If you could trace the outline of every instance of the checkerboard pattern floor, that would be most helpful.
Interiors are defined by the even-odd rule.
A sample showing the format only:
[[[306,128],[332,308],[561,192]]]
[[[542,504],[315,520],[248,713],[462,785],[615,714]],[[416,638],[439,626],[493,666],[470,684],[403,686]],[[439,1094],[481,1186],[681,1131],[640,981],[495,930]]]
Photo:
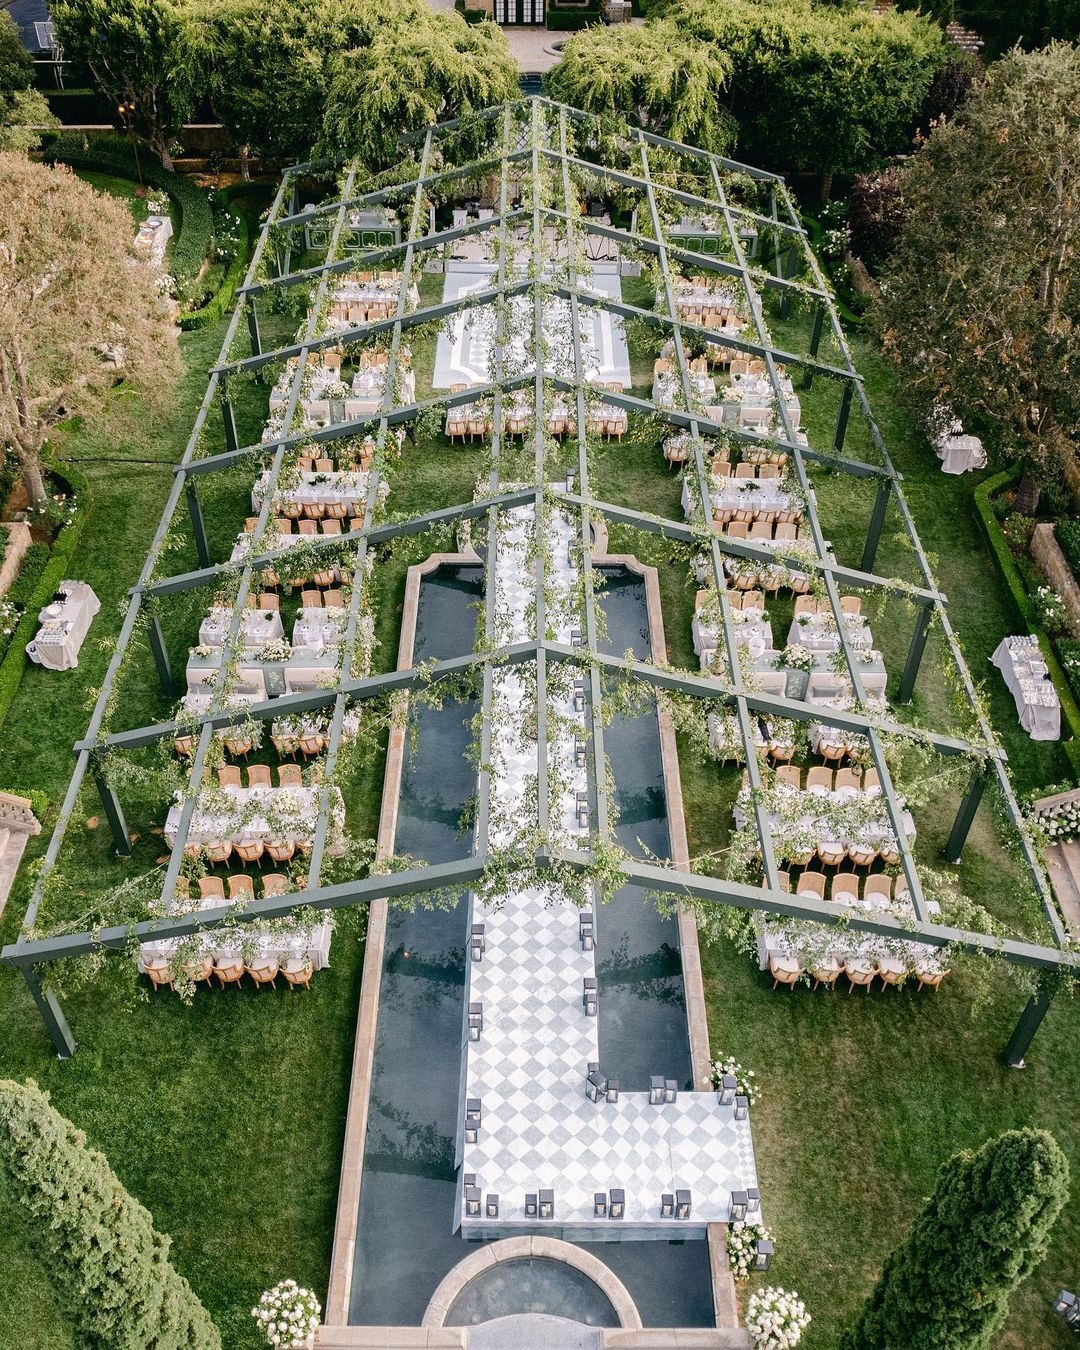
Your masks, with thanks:
[[[731,1192],[758,1184],[749,1121],[735,1121],[732,1106],[721,1106],[713,1093],[679,1092],[675,1103],[650,1105],[647,1093],[620,1093],[618,1102],[590,1102],[585,1091],[588,1063],[598,1061],[598,1018],[586,1015],[583,1002],[584,979],[595,978],[594,952],[581,950],[578,909],[532,888],[507,894],[498,908],[474,912],[472,921],[485,923],[483,959],[470,962],[468,1000],[484,1006],[481,1039],[467,1043],[465,1097],[481,1102],[478,1139],[462,1144],[463,1173],[473,1173],[483,1196],[499,1195],[499,1217],[462,1215],[464,1230],[537,1224],[523,1213],[526,1193],[554,1190],[557,1226],[594,1226],[593,1193],[618,1188],[626,1193],[625,1225],[653,1226],[657,1237],[672,1237],[686,1228],[678,1219],[661,1219],[661,1196],[690,1190],[693,1225],[728,1219]],[[536,746],[518,742],[520,717],[496,714],[493,720],[492,819],[494,838],[504,843],[526,803],[528,778],[536,773]],[[499,540],[496,567],[502,640],[522,640],[528,637],[532,591],[530,556],[531,508],[519,508]],[[563,767],[552,776],[564,785],[551,804],[567,842],[584,833],[576,819],[576,793],[585,789],[585,770],[574,771],[570,725],[585,722],[571,698],[555,693],[551,704],[567,721],[566,746],[554,745],[551,756]],[[556,512],[548,525],[554,587],[569,595],[576,578],[570,558],[570,521]],[[496,704],[516,712],[530,695],[526,673],[505,669],[496,675]],[[560,641],[567,641],[575,618],[568,608],[556,624]]]

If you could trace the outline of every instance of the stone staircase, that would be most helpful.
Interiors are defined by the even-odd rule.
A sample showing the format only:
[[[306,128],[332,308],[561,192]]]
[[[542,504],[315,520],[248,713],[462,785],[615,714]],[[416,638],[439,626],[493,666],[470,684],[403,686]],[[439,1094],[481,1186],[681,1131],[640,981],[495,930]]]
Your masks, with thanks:
[[[1080,941],[1080,839],[1050,844],[1045,851],[1048,875],[1062,914],[1066,929],[1073,939]],[[1051,815],[1064,806],[1080,803],[1080,787],[1071,791],[1038,800],[1033,804],[1037,815]]]
[[[41,826],[34,816],[29,800],[10,794],[0,792],[0,916],[3,912],[29,837],[40,834]]]

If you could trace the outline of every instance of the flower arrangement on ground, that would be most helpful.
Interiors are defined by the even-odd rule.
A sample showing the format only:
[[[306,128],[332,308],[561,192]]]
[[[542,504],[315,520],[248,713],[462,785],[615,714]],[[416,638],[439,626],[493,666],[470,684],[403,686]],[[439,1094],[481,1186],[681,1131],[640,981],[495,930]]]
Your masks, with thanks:
[[[718,1058],[712,1065],[713,1088],[719,1089],[725,1076],[731,1076],[736,1079],[738,1095],[746,1096],[750,1105],[756,1105],[760,1096],[760,1090],[753,1070],[746,1070],[730,1056],[726,1058]]]
[[[1037,825],[1050,842],[1066,841],[1080,836],[1080,802],[1073,801],[1062,805],[1037,817]]]
[[[262,1294],[258,1306],[252,1309],[252,1315],[266,1336],[270,1346],[289,1348],[302,1347],[320,1324],[322,1307],[312,1290],[300,1287],[293,1279],[286,1279]]]
[[[769,1229],[760,1223],[735,1221],[729,1226],[726,1243],[730,1267],[733,1277],[737,1280],[746,1280],[754,1268],[757,1254],[755,1248],[757,1241],[772,1241],[772,1235]]]
[[[801,1341],[801,1336],[811,1319],[803,1302],[796,1293],[772,1286],[762,1291],[751,1294],[747,1305],[746,1327],[754,1350],[791,1350]]]

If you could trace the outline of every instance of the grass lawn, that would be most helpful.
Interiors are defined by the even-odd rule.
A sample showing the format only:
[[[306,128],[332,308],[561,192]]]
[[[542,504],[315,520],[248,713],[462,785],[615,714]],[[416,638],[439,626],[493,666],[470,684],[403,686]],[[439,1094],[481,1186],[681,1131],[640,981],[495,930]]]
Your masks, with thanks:
[[[35,1077],[108,1159],[173,1240],[174,1259],[214,1315],[229,1349],[260,1344],[248,1311],[262,1289],[287,1275],[325,1291],[362,950],[358,932],[342,931],[335,940],[333,969],[298,993],[228,989],[186,1008],[165,993],[134,1002],[120,982],[106,981],[64,999],[80,1048],[70,1063],[57,1063],[19,978],[0,967],[0,1076]],[[764,1093],[753,1119],[765,1207],[777,1239],[775,1282],[800,1289],[814,1317],[805,1345],[832,1347],[948,1154],[1018,1122],[1045,1124],[1054,1131],[1080,1172],[1080,1085],[1074,1068],[1080,1010],[1059,997],[1023,1073],[1004,1071],[997,1059],[1024,998],[1003,981],[974,1018],[970,988],[956,975],[937,994],[773,992],[751,959],[717,942],[703,950],[712,1046],[757,1069]],[[30,666],[4,730],[0,780],[6,789],[42,789],[58,804],[121,620],[121,602],[140,569],[222,337],[223,325],[180,338],[187,369],[168,420],[150,425],[138,405],[118,408],[107,429],[70,425],[55,446],[91,479],[89,513],[72,572],[92,583],[103,604],[77,670],[61,675]],[[892,375],[865,342],[856,355],[976,675],[1012,620],[978,536],[970,505],[973,478],[946,479],[897,406]],[[5,1294],[0,1349],[73,1347],[73,1334],[57,1314],[47,1275],[28,1253],[25,1229],[0,1196],[0,1266]],[[656,425],[642,422],[625,441],[597,448],[590,463],[595,495],[679,518],[679,479],[664,468]],[[406,450],[392,475],[390,510],[407,515],[469,499],[484,458],[480,447],[452,450],[441,436]],[[1003,1346],[1010,1349],[1068,1343],[1047,1302],[1061,1284],[1075,1283],[1080,1219],[1073,1203],[1059,1225],[1046,1267],[1018,1295]],[[611,551],[633,551],[659,568],[669,659],[693,668],[690,627],[695,587],[678,552],[656,538],[613,529]],[[692,855],[714,855],[726,845],[738,771],[694,760],[684,743],[682,768]],[[983,808],[959,875],[967,892],[1020,927],[1038,927],[1018,896],[1017,875]],[[376,668],[393,666],[406,568],[434,546],[421,535],[377,555]],[[1024,789],[1063,777],[1060,751],[1019,734],[1011,700],[990,671],[990,712]],[[69,832],[73,905],[117,875],[93,796],[87,795]],[[842,560],[857,564],[871,501],[845,481],[814,473],[823,523]],[[204,482],[200,489],[215,556],[224,556],[249,507],[250,468]],[[120,683],[117,725],[136,726],[170,711],[146,660],[129,662]],[[945,730],[952,722],[936,639],[928,651],[911,717]],[[918,813],[920,861],[937,864],[959,788],[945,784]],[[376,752],[347,795],[350,832],[363,836],[375,830],[382,762]],[[178,670],[208,594],[167,607],[162,620]],[[154,865],[163,805],[133,795],[129,821],[138,833],[137,862]],[[901,607],[871,621],[895,680],[907,644],[911,616]],[[241,439],[256,440],[266,404],[266,388],[236,382]],[[820,381],[804,399],[805,423],[819,443],[835,413],[835,391]],[[877,566],[885,575],[915,576],[892,519]],[[0,925],[0,940],[13,940],[32,884],[24,869]],[[805,328],[796,319],[772,328],[792,346],[805,341]],[[421,388],[432,357],[429,340],[413,352]],[[651,360],[639,353],[633,362],[636,387],[648,382]],[[172,572],[194,564],[189,544],[167,560]],[[791,600],[777,604],[775,627],[785,633]],[[860,453],[866,432],[853,421],[850,449]]]

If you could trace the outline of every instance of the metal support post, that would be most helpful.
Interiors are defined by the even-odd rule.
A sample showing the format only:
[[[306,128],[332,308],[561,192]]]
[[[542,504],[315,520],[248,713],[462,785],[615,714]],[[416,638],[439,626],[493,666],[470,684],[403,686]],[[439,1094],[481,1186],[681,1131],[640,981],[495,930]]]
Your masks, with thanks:
[[[53,991],[45,986],[41,977],[34,967],[27,965],[21,967],[24,978],[55,1049],[58,1059],[68,1060],[75,1054],[76,1044],[59,1001]]]
[[[149,624],[149,637],[151,649],[163,693],[168,699],[175,695],[175,686],[171,670],[166,643],[159,618],[153,614]]]
[[[121,803],[115,791],[108,783],[99,769],[92,770],[95,784],[112,834],[117,854],[126,857],[131,855],[132,847]]]
[[[211,567],[211,559],[201,507],[198,496],[196,483],[190,478],[186,484],[186,498],[198,559],[201,567]]]
[[[1055,992],[1045,979],[1040,979],[1038,987],[1025,1006],[1003,1055],[1004,1061],[1008,1067],[1020,1069],[1025,1067],[1025,1056],[1040,1025],[1052,1002]]]
[[[815,309],[813,323],[808,352],[810,356],[816,358],[818,354],[824,321],[824,309],[819,303]],[[809,368],[805,370],[802,386],[803,390],[810,390],[813,382],[813,372]]]
[[[910,704],[927,639],[930,617],[929,607],[921,606],[918,613],[901,681],[898,700],[902,704]]]
[[[223,425],[226,452],[235,453],[239,447],[239,443],[234,410],[228,392],[226,381],[223,376],[220,386],[220,402]]]
[[[246,317],[251,346],[251,356],[262,356],[262,350],[256,305],[254,299],[249,297],[246,302]],[[260,373],[257,371],[257,379]]]
[[[966,792],[961,802],[944,851],[945,859],[954,865],[960,863],[963,848],[982,797],[986,781],[985,774],[980,766],[973,774]]]
[[[887,479],[882,479],[879,483],[860,566],[860,570],[873,573],[875,566],[877,552],[891,495],[891,482]]]
[[[846,433],[852,399],[852,380],[846,380],[842,394],[836,425],[834,440],[834,451],[838,454],[843,452],[846,437]]]

